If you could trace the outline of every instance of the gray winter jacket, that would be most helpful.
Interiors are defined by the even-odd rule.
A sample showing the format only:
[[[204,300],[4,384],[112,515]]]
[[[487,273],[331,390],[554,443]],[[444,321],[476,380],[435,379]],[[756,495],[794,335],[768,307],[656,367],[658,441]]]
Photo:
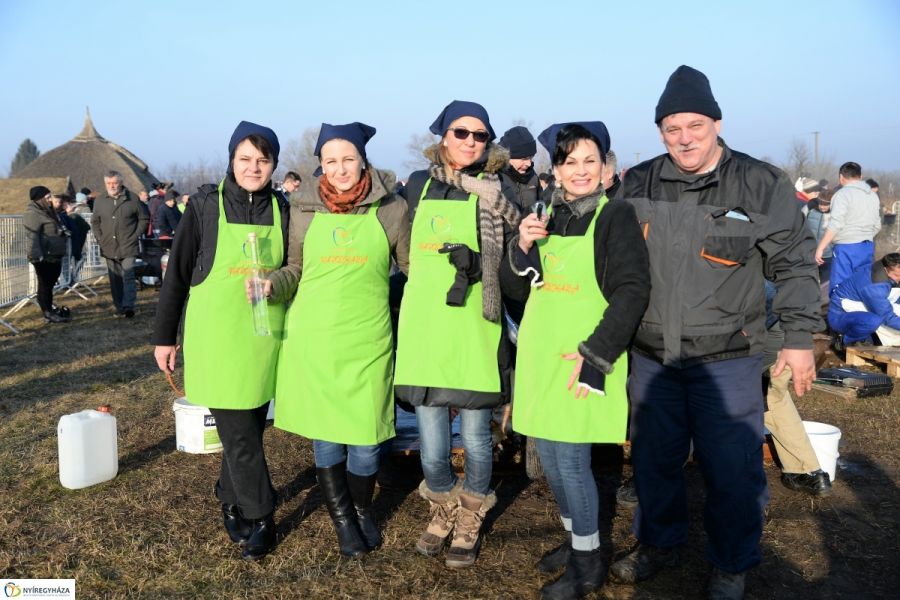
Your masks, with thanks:
[[[371,207],[376,201],[382,200],[375,215],[385,231],[391,254],[399,269],[404,273],[408,273],[409,259],[410,223],[406,203],[403,198],[393,195],[395,181],[393,177],[372,168],[372,185],[369,194],[352,210],[350,214],[367,214]],[[316,213],[325,213],[329,212],[320,198],[317,187],[312,190],[294,194],[291,200],[291,211],[287,263],[284,267],[270,273],[267,278],[273,283],[272,302],[284,302],[294,297],[302,274],[303,256],[303,245],[306,233]]]
[[[52,209],[45,209],[39,206],[36,201],[30,201],[24,213],[23,222],[28,240],[27,258],[29,262],[34,263],[43,261],[50,262],[60,262],[67,252],[67,241],[69,233],[59,219],[52,216]]]
[[[649,305],[634,340],[634,350],[677,369],[694,364],[762,353],[766,337],[764,279],[771,279],[777,287],[773,310],[781,316],[786,348],[812,348],[812,333],[825,328],[819,314],[820,297],[814,253],[815,243],[804,223],[793,187],[778,168],[728,148],[720,138],[723,153],[717,168],[704,175],[690,175],[680,172],[666,153],[629,169],[619,195],[634,206],[648,245],[652,286]]]

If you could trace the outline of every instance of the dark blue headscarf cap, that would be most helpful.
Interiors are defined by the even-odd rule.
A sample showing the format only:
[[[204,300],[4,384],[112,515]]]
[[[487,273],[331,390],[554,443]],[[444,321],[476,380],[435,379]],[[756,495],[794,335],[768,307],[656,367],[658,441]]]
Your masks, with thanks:
[[[229,161],[229,172],[231,168],[230,162],[238,145],[245,139],[252,135],[257,135],[267,140],[272,149],[273,154],[272,159],[276,167],[280,151],[280,146],[278,138],[274,131],[270,128],[247,121],[241,121],[234,130],[228,145]]]
[[[489,134],[489,141],[495,140],[496,135],[490,124],[488,113],[482,105],[474,102],[455,100],[448,104],[432,124],[429,129],[432,133],[439,136],[443,136],[455,120],[467,116],[476,118],[482,121],[486,128]]]
[[[592,134],[598,140],[600,149],[604,162],[607,153],[610,147],[610,137],[607,129],[604,123],[599,121],[587,121],[585,122],[577,122],[559,123],[551,125],[540,134],[538,139],[542,146],[547,150],[551,157],[553,156],[559,132],[565,127],[569,125],[578,125],[582,127]]]
[[[347,141],[354,145],[361,157],[365,160],[366,156],[365,146],[370,139],[377,133],[375,128],[360,122],[354,122],[349,124],[337,125],[322,123],[314,151],[314,156],[320,156],[322,146],[328,142],[335,139],[342,139]],[[317,177],[322,174],[322,170],[319,166],[315,171],[313,175]]]

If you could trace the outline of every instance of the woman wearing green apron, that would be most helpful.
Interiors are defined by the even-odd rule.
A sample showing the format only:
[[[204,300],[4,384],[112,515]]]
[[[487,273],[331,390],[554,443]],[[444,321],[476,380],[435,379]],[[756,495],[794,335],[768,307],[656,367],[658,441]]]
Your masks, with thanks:
[[[156,345],[155,356],[159,369],[170,373],[175,367],[178,328],[185,302],[187,306],[184,328],[185,391],[190,403],[210,408],[223,446],[222,464],[215,492],[222,505],[225,528],[231,540],[242,545],[242,557],[255,561],[275,547],[274,494],[262,445],[268,404],[274,394],[276,362],[280,343],[285,308],[272,303],[268,308],[270,336],[256,336],[246,292],[246,279],[252,265],[246,245],[250,233],[257,235],[260,267],[271,271],[284,265],[289,217],[288,204],[271,189],[271,177],[279,155],[279,140],[272,129],[244,121],[234,131],[229,144],[229,166],[225,178],[217,185],[204,185],[193,197],[177,230],[161,292],[152,343]]]
[[[512,424],[517,432],[535,438],[544,472],[557,502],[568,537],[563,544],[544,555],[537,567],[547,573],[566,567],[564,575],[541,589],[543,599],[580,598],[601,586],[606,573],[599,552],[598,493],[591,469],[591,443],[622,443],[625,439],[628,410],[625,385],[628,367],[625,353],[649,300],[650,284],[647,250],[633,209],[628,203],[608,203],[600,179],[610,139],[601,121],[552,125],[538,137],[550,155],[556,182],[548,215],[539,207],[521,221],[518,238],[510,243],[507,267],[523,276],[520,297],[528,299],[518,336],[518,351]]]
[[[313,440],[317,478],[344,555],[358,556],[380,546],[383,540],[370,511],[378,467],[379,444],[394,436],[393,369],[393,340],[388,299],[392,261],[404,273],[408,271],[409,219],[405,201],[393,194],[394,178],[371,168],[366,159],[365,145],[377,130],[360,122],[343,125],[322,124],[314,153],[321,161],[315,175],[320,177],[317,189],[301,191],[292,209],[288,265],[268,276],[275,301],[295,297],[285,319],[285,335],[278,364],[275,426]]]
[[[439,554],[450,534],[454,534],[446,560],[448,567],[464,567],[473,564],[477,555],[482,521],[497,499],[490,488],[492,467],[491,410],[508,400],[510,353],[503,326],[499,273],[506,233],[518,224],[519,212],[502,192],[497,172],[506,165],[506,153],[490,142],[495,137],[485,108],[473,102],[455,101],[449,104],[430,127],[431,132],[442,137],[439,143],[425,151],[432,167],[412,174],[405,189],[412,224],[409,278],[404,290],[399,319],[396,373],[397,397],[415,406],[420,438],[420,454],[425,477],[419,492],[429,502],[432,519],[415,546],[420,553],[430,556]],[[460,411],[461,435],[465,453],[465,482],[458,481],[451,467],[450,409]]]

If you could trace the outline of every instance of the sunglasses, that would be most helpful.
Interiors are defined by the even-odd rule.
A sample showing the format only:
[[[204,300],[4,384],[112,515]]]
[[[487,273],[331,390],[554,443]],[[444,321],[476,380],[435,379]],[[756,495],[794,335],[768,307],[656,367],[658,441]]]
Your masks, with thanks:
[[[482,143],[486,143],[489,138],[489,133],[486,131],[471,131],[464,127],[458,127],[448,130],[453,132],[455,138],[459,140],[466,140],[470,135],[473,136],[475,142]]]

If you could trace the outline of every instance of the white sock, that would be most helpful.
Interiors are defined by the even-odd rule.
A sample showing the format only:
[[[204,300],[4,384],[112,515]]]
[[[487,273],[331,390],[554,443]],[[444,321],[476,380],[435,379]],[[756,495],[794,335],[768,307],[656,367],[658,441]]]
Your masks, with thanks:
[[[572,529],[572,519],[568,517],[565,517],[561,516],[562,525],[567,532],[571,533]]]
[[[595,531],[594,533],[587,536],[579,536],[572,533],[572,546],[573,550],[584,551],[592,551],[600,547],[599,532]]]

